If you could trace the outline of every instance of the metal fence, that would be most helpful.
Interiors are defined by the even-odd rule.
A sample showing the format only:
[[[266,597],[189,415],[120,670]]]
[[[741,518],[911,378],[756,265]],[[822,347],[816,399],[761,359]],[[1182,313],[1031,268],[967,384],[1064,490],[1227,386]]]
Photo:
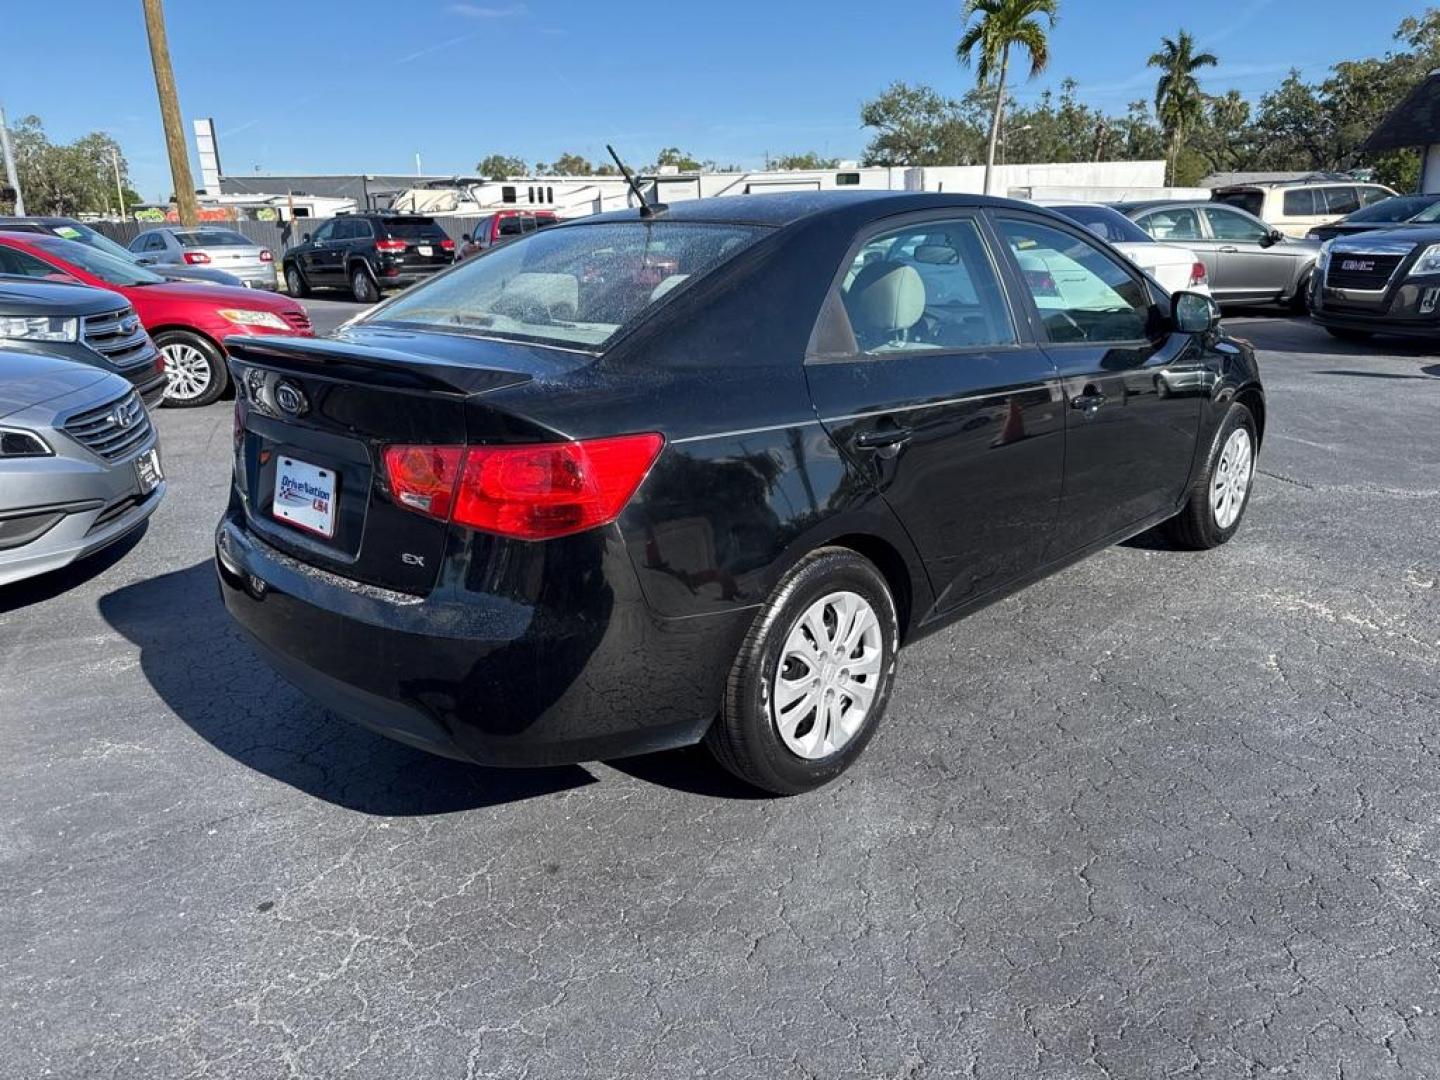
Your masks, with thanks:
[[[292,223],[247,220],[231,221],[201,222],[201,228],[207,225],[237,231],[278,255],[301,243],[304,236],[315,231],[328,218],[298,218]],[[141,233],[158,226],[156,222],[102,222],[93,223],[92,228],[126,247]],[[452,240],[458,243],[463,235],[472,232],[484,217],[480,216],[436,215],[434,219]]]

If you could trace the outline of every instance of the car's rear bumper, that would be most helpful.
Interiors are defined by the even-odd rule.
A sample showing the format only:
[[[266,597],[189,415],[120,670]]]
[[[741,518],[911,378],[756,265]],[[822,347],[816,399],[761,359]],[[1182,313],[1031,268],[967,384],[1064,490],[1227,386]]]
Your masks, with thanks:
[[[700,740],[720,707],[725,679],[752,612],[670,620],[654,617],[645,606],[619,541],[613,566],[619,579],[601,591],[605,601],[590,610],[558,610],[531,606],[503,596],[440,588],[424,599],[358,584],[296,561],[254,536],[232,510],[217,530],[217,569],[223,602],[261,653],[286,679],[333,711],[393,739],[443,755],[499,766],[538,766],[631,755],[691,744]]]

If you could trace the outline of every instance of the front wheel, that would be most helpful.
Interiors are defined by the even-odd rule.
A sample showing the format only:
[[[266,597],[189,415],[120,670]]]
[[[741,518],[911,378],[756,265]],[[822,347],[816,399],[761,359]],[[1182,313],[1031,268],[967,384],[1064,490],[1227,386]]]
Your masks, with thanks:
[[[210,404],[221,396],[229,382],[223,355],[217,345],[200,335],[185,331],[176,330],[163,332],[155,337],[155,342],[164,358],[167,381],[163,404],[176,407],[198,407]]]
[[[350,278],[352,295],[356,302],[368,304],[376,302],[380,295],[379,290],[368,269],[363,265],[357,265],[352,269]]]
[[[1312,284],[1313,270],[1305,274],[1290,301],[1290,308],[1293,313],[1303,315],[1309,313],[1309,292]]]
[[[848,548],[823,548],[807,556],[787,575],[758,614],[731,668],[723,709],[707,735],[706,744],[720,765],[747,783],[774,794],[789,795],[812,790],[836,778],[858,758],[875,731],[886,706],[893,681],[899,637],[897,611],[889,587],[875,566]]]
[[[298,266],[293,263],[285,268],[285,278],[287,291],[292,297],[301,298],[308,297],[310,290]]]
[[[1237,402],[1232,404],[1214,439],[1204,468],[1180,513],[1165,523],[1164,530],[1171,540],[1183,547],[1196,550],[1213,548],[1228,541],[1237,531],[1248,504],[1254,474],[1258,442],[1254,418],[1246,406]]]

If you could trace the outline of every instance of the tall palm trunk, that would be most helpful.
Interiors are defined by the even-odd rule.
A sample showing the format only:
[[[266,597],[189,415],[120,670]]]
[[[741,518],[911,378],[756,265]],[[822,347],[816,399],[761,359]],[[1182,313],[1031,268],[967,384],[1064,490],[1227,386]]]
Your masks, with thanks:
[[[999,134],[1002,122],[1005,100],[1006,79],[1007,77],[1009,48],[1007,45],[1002,54],[998,84],[998,94],[988,144],[986,167],[984,179],[984,192],[987,196],[992,193],[992,180]]]

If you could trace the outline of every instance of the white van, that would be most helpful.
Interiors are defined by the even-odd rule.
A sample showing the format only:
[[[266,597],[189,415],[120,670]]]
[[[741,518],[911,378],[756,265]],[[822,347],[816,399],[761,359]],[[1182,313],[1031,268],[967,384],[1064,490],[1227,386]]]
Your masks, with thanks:
[[[1302,238],[1314,227],[1335,222],[1355,211],[1394,196],[1396,192],[1386,186],[1374,183],[1335,179],[1291,182],[1264,182],[1223,187],[1213,190],[1212,199],[1239,207],[1291,237]]]

